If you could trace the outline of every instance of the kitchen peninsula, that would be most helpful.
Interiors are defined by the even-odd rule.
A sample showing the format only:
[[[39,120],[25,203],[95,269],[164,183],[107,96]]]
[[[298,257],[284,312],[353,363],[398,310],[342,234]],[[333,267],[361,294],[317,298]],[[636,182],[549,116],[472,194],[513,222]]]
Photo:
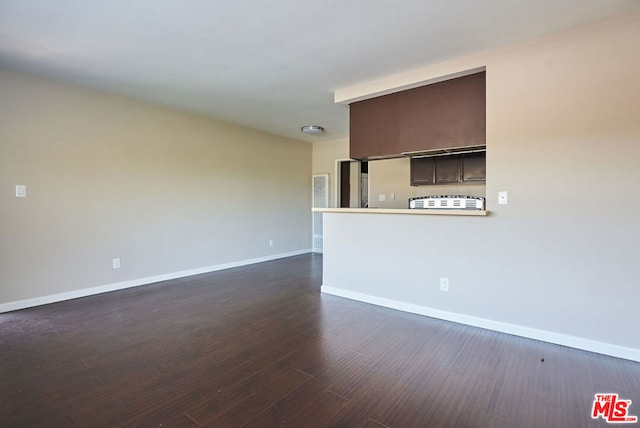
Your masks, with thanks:
[[[370,199],[384,205],[376,208],[314,208],[314,212],[323,212],[323,285],[322,292],[378,305],[461,322],[459,314],[473,313],[476,300],[463,290],[474,285],[474,271],[459,268],[469,264],[465,260],[471,257],[478,261],[482,258],[482,240],[476,231],[485,229],[488,212],[484,205],[486,170],[486,109],[484,68],[472,68],[449,78],[407,90],[350,103],[350,159],[368,161],[369,189],[376,189]],[[430,202],[438,205],[411,206],[416,209],[402,209],[423,195],[458,195],[457,206],[434,199]],[[441,291],[441,283],[451,280],[451,293]],[[482,200],[482,208],[465,205],[465,201]],[[424,198],[450,198],[450,197],[424,196]]]
[[[364,208],[316,208],[323,216],[324,245],[323,254],[323,277],[322,292],[400,310],[456,321],[460,321],[458,314],[468,312],[469,307],[473,307],[476,300],[465,298],[467,287],[473,287],[474,271],[459,268],[466,258],[482,259],[482,246],[475,231],[481,230],[489,212],[481,210],[376,209]],[[448,278],[452,285],[451,293],[440,292],[440,278]]]

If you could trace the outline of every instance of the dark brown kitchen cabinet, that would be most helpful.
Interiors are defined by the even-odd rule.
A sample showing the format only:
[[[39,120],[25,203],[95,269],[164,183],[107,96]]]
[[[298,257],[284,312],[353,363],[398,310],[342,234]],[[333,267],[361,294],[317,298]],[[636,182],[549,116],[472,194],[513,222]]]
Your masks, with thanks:
[[[462,160],[461,165],[462,169],[461,174],[461,182],[484,182],[486,179],[486,153],[475,153],[473,154],[468,154],[462,155]]]
[[[410,184],[413,186],[483,182],[486,180],[486,153],[477,153],[430,157],[415,157],[410,160]]]
[[[411,185],[413,186],[433,184],[434,180],[435,162],[433,157],[429,158],[415,158],[411,159],[410,166]]]
[[[403,153],[486,145],[486,118],[485,71],[452,79],[357,102],[350,104],[350,158],[361,160],[400,157]]]
[[[454,156],[446,156],[444,157],[439,157],[435,158],[434,167],[434,184],[442,184],[455,183],[460,181],[460,159]]]

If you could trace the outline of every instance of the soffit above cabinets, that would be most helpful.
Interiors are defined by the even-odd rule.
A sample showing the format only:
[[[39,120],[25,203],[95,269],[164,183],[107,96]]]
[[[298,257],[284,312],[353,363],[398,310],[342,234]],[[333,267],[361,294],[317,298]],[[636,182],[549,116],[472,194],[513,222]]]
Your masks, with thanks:
[[[350,156],[355,159],[377,159],[398,157],[409,154],[445,153],[455,151],[476,151],[486,145],[486,84],[485,71],[477,73],[357,102],[350,104]]]

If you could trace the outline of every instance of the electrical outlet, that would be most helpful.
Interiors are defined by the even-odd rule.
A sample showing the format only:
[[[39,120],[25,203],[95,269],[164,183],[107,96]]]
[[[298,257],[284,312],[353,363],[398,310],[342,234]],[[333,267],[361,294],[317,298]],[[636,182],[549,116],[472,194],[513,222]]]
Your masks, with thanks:
[[[507,205],[508,203],[508,192],[506,191],[502,191],[498,192],[498,204],[501,205]]]
[[[120,258],[113,258],[112,261],[112,265],[113,269],[120,269],[121,265],[121,261]]]
[[[274,241],[275,240],[271,239],[269,241],[269,247],[274,247]]]
[[[448,292],[449,290],[449,282],[448,278],[440,278],[440,290],[443,292]]]

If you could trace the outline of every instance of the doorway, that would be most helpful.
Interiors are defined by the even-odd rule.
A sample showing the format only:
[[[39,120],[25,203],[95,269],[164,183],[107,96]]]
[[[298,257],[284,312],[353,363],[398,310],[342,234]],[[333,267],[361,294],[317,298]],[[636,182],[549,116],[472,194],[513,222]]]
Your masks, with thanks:
[[[337,173],[336,206],[342,208],[364,208],[368,207],[368,163],[359,161],[349,160],[338,160],[336,167]]]

